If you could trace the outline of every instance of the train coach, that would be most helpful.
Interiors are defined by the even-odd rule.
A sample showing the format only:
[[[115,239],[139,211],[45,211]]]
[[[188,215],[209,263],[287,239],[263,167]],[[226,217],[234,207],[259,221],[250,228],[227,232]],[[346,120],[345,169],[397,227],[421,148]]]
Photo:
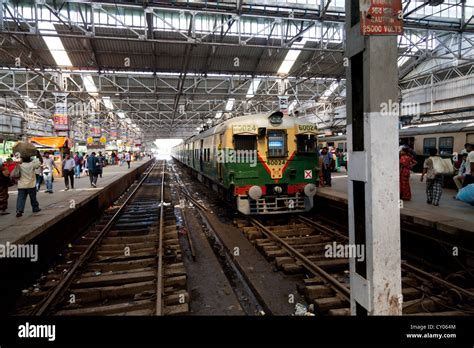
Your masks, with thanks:
[[[189,167],[200,181],[209,183],[217,191],[233,203],[237,210],[247,215],[289,213],[309,211],[313,206],[313,199],[316,192],[316,185],[319,180],[319,165],[316,151],[317,141],[317,126],[277,112],[269,114],[258,114],[236,117],[223,122],[188,139],[172,149],[172,157]]]
[[[414,150],[417,155],[418,164],[414,168],[414,172],[421,172],[424,161],[429,155],[430,148],[436,148],[442,157],[456,159],[456,154],[460,152],[464,147],[464,143],[474,143],[474,122],[458,122],[456,123],[448,123],[437,125],[422,126],[418,125],[407,127],[399,130],[399,142],[400,146],[407,146]],[[340,136],[336,136],[322,137],[318,138],[318,147],[329,146],[334,148],[338,148],[342,151],[347,151],[347,142],[345,134]]]

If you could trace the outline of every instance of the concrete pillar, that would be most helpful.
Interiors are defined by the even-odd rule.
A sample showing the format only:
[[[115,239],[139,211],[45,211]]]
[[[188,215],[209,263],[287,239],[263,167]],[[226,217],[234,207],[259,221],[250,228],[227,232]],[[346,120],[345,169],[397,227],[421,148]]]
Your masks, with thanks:
[[[362,262],[352,256],[350,260],[351,309],[352,315],[401,315],[401,292],[400,219],[399,202],[398,115],[385,112],[383,107],[398,104],[397,36],[361,36],[360,28],[359,0],[346,0],[346,56],[349,60],[347,71],[347,126],[349,178],[348,183],[350,245],[365,245],[365,258]]]

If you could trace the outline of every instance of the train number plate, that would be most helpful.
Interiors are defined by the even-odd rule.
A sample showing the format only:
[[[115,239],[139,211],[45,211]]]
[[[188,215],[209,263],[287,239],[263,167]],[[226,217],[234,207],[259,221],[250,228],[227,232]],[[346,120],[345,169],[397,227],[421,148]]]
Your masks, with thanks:
[[[267,163],[269,165],[282,165],[286,164],[286,160],[282,160],[277,159],[273,160],[268,160]]]

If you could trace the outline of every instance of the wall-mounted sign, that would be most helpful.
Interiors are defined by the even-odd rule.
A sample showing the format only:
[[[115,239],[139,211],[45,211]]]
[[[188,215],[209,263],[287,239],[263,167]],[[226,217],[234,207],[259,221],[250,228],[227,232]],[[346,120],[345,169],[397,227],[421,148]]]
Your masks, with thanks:
[[[106,142],[107,141],[105,136],[100,137],[100,140],[99,140],[101,144],[105,144]]]
[[[53,126],[55,131],[67,131],[70,129],[69,120],[67,113],[67,93],[54,93],[56,100],[55,104],[55,108],[53,116]]]
[[[362,35],[401,35],[403,32],[403,17],[402,0],[359,0],[360,8],[360,26]]]
[[[118,136],[118,133],[116,128],[111,128],[110,131],[110,139],[112,140],[116,140]]]
[[[68,131],[69,129],[69,119],[67,114],[63,114],[55,113],[53,116],[54,130],[59,131]]]
[[[289,96],[279,96],[279,110],[285,114],[289,113],[288,112],[288,106],[289,108],[288,101]]]

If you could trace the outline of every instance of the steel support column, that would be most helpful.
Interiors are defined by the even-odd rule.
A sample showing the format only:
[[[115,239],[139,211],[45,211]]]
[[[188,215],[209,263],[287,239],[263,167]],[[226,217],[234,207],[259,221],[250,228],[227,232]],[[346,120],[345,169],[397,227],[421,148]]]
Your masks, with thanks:
[[[397,44],[397,36],[361,36],[360,29],[359,1],[346,0],[347,54],[350,63],[347,69],[347,126],[349,161],[349,178],[348,182],[349,204],[349,221],[350,245],[362,245],[365,250],[363,261],[360,257],[350,257],[351,312],[355,315],[401,315],[401,267],[400,244],[399,179],[398,138],[398,115],[382,112],[382,103],[396,102],[398,97]]]

